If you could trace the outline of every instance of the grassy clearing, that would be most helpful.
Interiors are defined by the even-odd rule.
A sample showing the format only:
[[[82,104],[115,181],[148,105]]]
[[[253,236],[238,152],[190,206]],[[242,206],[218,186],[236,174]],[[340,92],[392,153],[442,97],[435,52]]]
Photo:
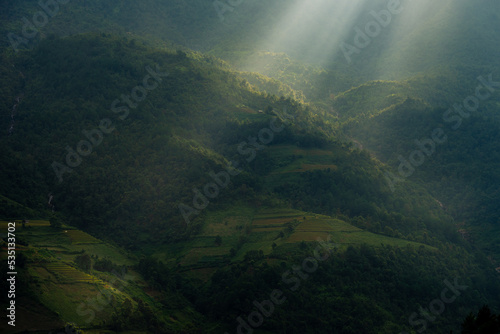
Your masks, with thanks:
[[[200,234],[187,242],[166,246],[153,254],[158,258],[174,267],[179,264],[183,267],[192,267],[195,271],[190,271],[190,275],[195,275],[199,271],[205,281],[217,266],[224,265],[225,261],[238,262],[244,260],[245,254],[250,251],[262,251],[265,257],[273,254],[273,243],[280,247],[303,242],[315,242],[319,239],[326,241],[329,237],[342,248],[352,245],[366,244],[377,247],[383,244],[404,247],[410,244],[418,248],[421,244],[368,232],[354,226],[344,221],[328,216],[284,208],[267,208],[256,210],[243,205],[239,205],[229,209],[210,214],[206,219]],[[220,236],[221,244],[215,244],[216,236]],[[236,251],[233,257],[230,256],[232,247]],[[315,152],[315,154],[323,154],[323,152]]]
[[[13,220],[9,221],[0,221],[0,232],[2,233],[6,233],[7,231],[8,226],[9,222],[15,222],[16,232],[23,231],[33,227],[49,227],[51,223],[47,220],[29,220],[27,224],[26,222],[24,229],[22,226],[22,220]]]
[[[30,229],[23,231],[22,236],[32,245],[39,247],[70,247],[72,243],[71,239],[65,235],[63,231],[59,230],[55,230],[50,227],[40,227],[36,228]]]
[[[335,158],[332,152],[330,151],[318,149],[306,149],[291,145],[276,145],[268,148],[272,156],[280,163],[280,167],[270,174],[299,173],[316,170],[332,169],[336,171],[337,167],[334,160]]]
[[[252,228],[252,232],[255,233],[266,232],[264,233],[273,232],[279,231],[278,232],[283,230],[283,227],[272,227],[274,226],[268,227],[270,226],[266,226],[264,227]]]
[[[303,215],[304,213],[300,211],[291,209],[281,208],[275,208],[271,209],[263,209],[259,211],[259,212],[255,214],[254,219],[265,219],[282,218],[299,217]]]
[[[38,226],[30,228],[20,229],[17,233],[27,241],[33,249],[44,249],[52,251],[55,257],[67,262],[72,262],[77,253],[83,251],[90,255],[97,256],[101,258],[107,257],[113,262],[119,265],[129,265],[134,262],[123,250],[108,244],[82,231],[74,229],[54,229],[42,223],[45,221],[39,221],[41,222]]]
[[[271,116],[264,113],[259,113],[258,110],[255,110],[246,106],[239,106],[239,108],[232,114],[239,120],[244,120],[259,121],[264,120],[268,118],[271,118]]]
[[[50,226],[50,222],[47,220],[29,220],[29,223],[26,224],[26,226],[30,226],[37,227],[46,226],[44,227]]]
[[[294,229],[298,232],[331,232],[334,230],[327,220],[308,220],[303,222],[298,226]]]
[[[105,243],[101,243],[99,244],[87,244],[79,245],[74,247],[75,250],[79,250],[83,249],[87,254],[91,255],[95,255],[101,258],[108,258],[114,263],[118,265],[130,265],[134,263],[134,260],[129,257],[128,254],[121,249]]]
[[[71,240],[73,244],[84,244],[103,243],[100,240],[80,230],[65,230],[64,232]]]
[[[231,235],[249,225],[255,213],[255,209],[245,204],[240,204],[225,210],[211,213],[206,217],[205,222],[200,234],[202,236]]]
[[[256,243],[267,242],[271,243],[277,240],[279,235],[280,231],[270,232],[265,231],[263,232],[253,232],[249,235],[248,239],[248,243]]]
[[[367,244],[373,246],[389,245],[401,247],[405,247],[410,244],[416,247],[423,245],[417,243],[373,233],[360,229],[348,223],[341,220],[322,215],[309,214],[303,213],[305,219],[300,220],[300,224],[294,228],[294,232],[289,237],[282,241],[287,243],[308,242],[313,242],[319,239],[325,240],[329,237],[341,247],[346,247],[349,245],[354,245]],[[426,246],[428,249],[433,247]],[[281,245],[281,242],[276,243]]]
[[[330,234],[331,233],[325,232],[307,232],[301,231],[303,232],[297,232],[293,234],[288,238],[285,240],[290,243],[295,243],[304,241],[309,242],[317,241],[319,237],[322,240],[326,240]]]
[[[64,283],[87,283],[96,281],[95,277],[87,274],[75,268],[63,263],[58,262],[54,263],[48,263],[44,266],[47,271],[51,273],[57,278],[59,282]]]
[[[47,283],[42,286],[41,290],[38,294],[42,303],[50,309],[54,311],[63,319],[68,322],[73,322],[79,324],[87,324],[87,320],[90,319],[88,311],[92,309],[85,304],[82,304],[82,301],[99,296],[100,292],[97,286],[92,284],[84,283],[65,284]],[[103,307],[100,312],[95,312],[96,315],[92,322],[98,323],[109,318],[113,309],[112,307]],[[81,304],[83,308],[79,308]],[[92,321],[88,324],[91,325]]]
[[[389,245],[399,247],[405,247],[411,245],[417,248],[423,246],[430,250],[436,250],[436,248],[431,246],[405,240],[382,235],[376,234],[360,230],[362,231],[356,232],[345,232],[335,233],[331,235],[333,242],[346,247],[349,245],[364,244],[368,245],[373,246]]]
[[[250,223],[250,217],[246,216],[229,216],[221,219],[214,218],[210,220],[206,223],[202,233],[203,236],[227,236],[234,235],[234,233],[237,233]]]
[[[310,231],[308,232],[321,231],[338,232],[345,231],[362,231],[362,230],[350,224],[345,222],[338,219],[330,218],[317,218],[315,217],[311,218],[307,217],[307,220],[303,222],[298,226],[296,227],[295,231]]]
[[[296,217],[285,217],[279,218],[263,219],[259,219],[255,220],[252,222],[252,226],[259,227],[265,227],[282,226],[286,224],[287,223],[292,222],[298,218],[298,216]]]

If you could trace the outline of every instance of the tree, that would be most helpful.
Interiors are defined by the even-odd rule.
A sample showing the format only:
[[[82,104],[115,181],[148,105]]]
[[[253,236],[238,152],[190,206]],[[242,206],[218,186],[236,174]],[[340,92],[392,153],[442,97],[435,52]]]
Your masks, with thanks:
[[[75,258],[75,262],[78,267],[87,272],[89,272],[91,268],[91,259],[89,255],[87,254],[82,254],[84,255],[80,255]]]
[[[221,239],[220,235],[217,235],[215,239],[215,243],[218,247],[219,246],[222,244],[222,237]]]
[[[51,227],[56,228],[60,228],[62,227],[62,223],[59,217],[55,215],[52,215],[49,220],[50,224]]]
[[[473,313],[469,314],[462,324],[462,334],[500,334],[500,321],[499,317],[492,313],[488,306],[485,305],[481,308],[476,317]]]
[[[128,318],[132,315],[133,311],[133,306],[130,299],[126,297],[121,306],[121,311],[123,318]]]

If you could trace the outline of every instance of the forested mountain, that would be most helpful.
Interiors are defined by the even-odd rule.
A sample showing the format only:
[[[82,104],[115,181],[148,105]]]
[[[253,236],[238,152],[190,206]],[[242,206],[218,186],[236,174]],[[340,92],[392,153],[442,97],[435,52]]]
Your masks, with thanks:
[[[10,222],[16,222],[17,326],[2,322],[0,328],[7,333],[73,331],[89,333],[416,333],[473,332],[485,323],[494,324],[499,308],[500,227],[498,202],[500,182],[498,144],[500,72],[497,58],[500,5],[492,1],[344,1],[205,1],[28,0],[12,2],[0,0],[0,113],[0,215],[2,230],[2,296],[9,293]]]

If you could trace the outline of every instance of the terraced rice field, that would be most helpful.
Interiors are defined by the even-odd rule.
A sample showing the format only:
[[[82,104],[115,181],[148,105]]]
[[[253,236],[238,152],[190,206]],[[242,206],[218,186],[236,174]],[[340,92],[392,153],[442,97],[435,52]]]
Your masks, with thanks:
[[[255,233],[264,232],[269,232],[282,231],[283,229],[283,227],[269,227],[265,226],[267,227],[262,227],[252,228],[252,233],[255,232]]]
[[[252,223],[252,226],[257,227],[277,227],[285,225],[287,223],[292,222],[298,218],[298,217],[285,217],[281,218],[261,219],[254,220]]]
[[[294,229],[298,232],[327,232],[334,231],[333,227],[330,225],[328,220],[319,220],[315,219],[317,220],[307,220],[303,222],[298,226]]]
[[[228,255],[231,247],[220,247],[200,248],[194,248],[189,251],[184,257],[181,262],[181,265],[186,266],[193,265],[199,263],[209,263],[213,261],[215,262],[220,261],[222,257]]]
[[[310,242],[319,240],[317,239],[326,240],[331,234],[327,232],[297,232],[293,234],[287,239],[287,242],[292,243],[294,243],[304,241]]]
[[[0,233],[7,233],[7,229],[9,225],[8,226],[9,221],[0,221]],[[16,229],[22,226],[21,225],[21,224],[15,221],[10,221],[12,222],[16,222]]]
[[[26,226],[41,227],[43,227],[50,226],[50,222],[47,220],[29,220],[29,223],[26,224]]]
[[[50,226],[50,222],[47,220],[29,220],[29,221],[26,225],[27,228],[29,226],[34,227],[45,227]],[[13,220],[9,221],[0,221],[0,231],[6,230],[9,222],[15,222],[16,224],[16,230],[22,228],[22,220]]]
[[[268,210],[263,210],[256,214],[252,223],[252,233],[267,232],[273,232],[282,231],[287,223],[291,223],[296,222],[303,219],[303,213],[298,211],[292,210],[283,209],[279,210],[273,209],[266,209]]]
[[[323,216],[317,216],[313,218],[308,217],[295,228],[295,232],[287,239],[287,242],[316,241],[318,237],[324,240],[324,239],[333,234],[344,233],[362,232],[362,230],[358,228],[340,220]]]
[[[97,239],[90,235],[82,231],[78,230],[67,230],[63,232],[71,239],[71,240],[73,244],[94,244],[101,243],[103,242],[98,239]]]
[[[303,213],[303,212],[297,210],[289,209],[262,209],[257,213],[255,214],[254,219],[263,219],[290,217],[298,217],[304,214]]]
[[[75,268],[70,266],[63,263],[49,263],[45,265],[45,269],[56,276],[61,283],[79,283],[94,282],[95,278]]]
[[[225,236],[229,236],[233,235],[243,228],[246,224],[250,222],[250,217],[242,216],[229,216],[218,220],[214,218],[209,221],[204,228],[203,233],[204,236],[218,236],[216,235]]]
[[[302,212],[294,210],[280,209],[282,210],[271,209],[260,211],[254,218],[252,222],[252,233],[271,232],[276,232],[283,231],[286,227],[286,223],[292,223],[296,224],[304,220],[304,216],[307,220],[307,216]]]

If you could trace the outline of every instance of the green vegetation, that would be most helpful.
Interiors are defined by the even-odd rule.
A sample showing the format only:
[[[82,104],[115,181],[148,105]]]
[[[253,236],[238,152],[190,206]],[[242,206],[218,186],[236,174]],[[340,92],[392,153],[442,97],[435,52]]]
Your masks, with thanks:
[[[325,2],[322,12],[297,20],[275,44],[276,26],[297,8],[297,1],[247,1],[227,12],[223,24],[211,1],[89,0],[58,4],[59,12],[15,53],[7,39],[0,41],[0,124],[3,130],[0,168],[1,296],[7,295],[8,222],[15,221],[19,325],[4,332],[60,330],[70,322],[86,333],[234,333],[239,324],[278,288],[286,298],[254,333],[390,333],[419,331],[408,318],[440,296],[445,280],[458,280],[468,288],[434,321],[425,322],[428,333],[458,332],[463,318],[462,333],[498,332],[499,291],[500,239],[499,217],[500,151],[498,134],[500,98],[497,85],[500,4],[489,1],[473,6],[462,0],[429,3],[421,25],[403,27],[395,21],[348,65],[336,45],[352,37],[353,28],[324,39],[338,22],[330,18],[337,2]],[[40,8],[37,0],[0,3],[0,35],[22,34],[23,17],[32,17]],[[481,101],[478,110],[453,114],[447,110],[477,92],[478,77],[491,74],[493,83],[479,92],[494,92]],[[417,148],[426,160],[407,176],[388,179]],[[367,12],[387,6],[387,0],[376,0],[361,8]],[[429,145],[435,129],[442,129],[447,140]],[[359,15],[350,25],[365,26],[367,16]],[[321,37],[307,34],[320,26]]]
[[[491,334],[496,334],[500,333],[500,317],[491,312],[490,308],[488,306],[484,306],[478,311],[477,315],[471,313],[464,321],[462,324],[462,334],[474,334],[478,333]]]

